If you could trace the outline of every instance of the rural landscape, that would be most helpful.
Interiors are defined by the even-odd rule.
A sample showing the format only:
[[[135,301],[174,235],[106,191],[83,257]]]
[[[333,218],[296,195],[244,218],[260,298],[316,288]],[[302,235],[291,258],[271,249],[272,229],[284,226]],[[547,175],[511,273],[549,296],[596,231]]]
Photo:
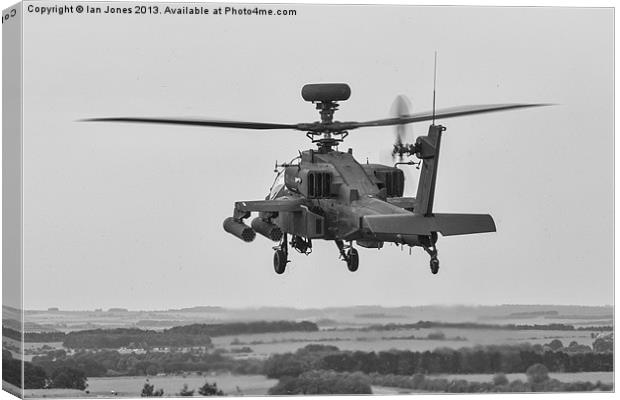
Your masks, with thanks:
[[[24,388],[26,397],[190,396],[308,394],[391,394],[425,392],[471,393],[482,392],[613,391],[613,306],[591,307],[539,305],[504,305],[499,306],[425,306],[388,308],[372,306],[314,309],[275,308],[233,309],[210,306],[154,311],[135,311],[119,308],[88,311],[68,311],[55,308],[24,311],[24,354],[20,349],[21,312],[4,306],[3,315],[3,388],[15,392],[19,391],[22,356],[24,361]]]

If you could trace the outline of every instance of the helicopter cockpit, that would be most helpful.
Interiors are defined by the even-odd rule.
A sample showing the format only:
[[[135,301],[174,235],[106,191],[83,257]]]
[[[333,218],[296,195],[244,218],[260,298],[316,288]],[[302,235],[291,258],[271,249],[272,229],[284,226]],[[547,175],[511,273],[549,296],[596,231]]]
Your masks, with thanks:
[[[298,167],[302,157],[297,156],[288,163],[280,164],[276,163],[274,171],[277,174],[272,185],[270,188],[268,199],[272,200],[282,195],[282,191],[286,189],[286,184],[285,180],[287,167]]]
[[[285,189],[285,180],[284,182],[285,174],[285,170],[283,169],[278,172],[274,181],[270,189],[269,195],[268,198],[270,200],[277,198],[280,194],[283,189]]]

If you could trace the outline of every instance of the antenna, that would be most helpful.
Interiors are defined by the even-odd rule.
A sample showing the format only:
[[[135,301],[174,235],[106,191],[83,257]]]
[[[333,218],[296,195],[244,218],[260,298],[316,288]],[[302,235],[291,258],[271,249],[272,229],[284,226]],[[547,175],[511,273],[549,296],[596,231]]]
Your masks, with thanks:
[[[435,51],[434,56],[434,72],[433,93],[433,97],[432,118],[432,125],[435,125],[435,114],[436,94],[436,85],[437,65],[437,51]]]

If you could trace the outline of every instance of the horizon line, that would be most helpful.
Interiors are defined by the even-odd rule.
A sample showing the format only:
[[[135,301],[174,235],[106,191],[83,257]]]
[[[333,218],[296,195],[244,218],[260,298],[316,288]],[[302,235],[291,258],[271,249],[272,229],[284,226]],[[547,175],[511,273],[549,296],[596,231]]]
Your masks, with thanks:
[[[56,306],[50,306],[45,309],[37,308],[27,309],[23,309],[3,304],[3,308],[9,308],[17,311],[28,312],[108,312],[115,309],[119,312],[165,312],[187,310],[198,308],[211,308],[235,311],[265,309],[285,309],[301,311],[316,310],[324,310],[338,308],[353,308],[372,307],[388,309],[429,307],[448,308],[467,307],[471,308],[488,307],[505,307],[509,306],[532,307],[574,307],[605,308],[609,307],[614,308],[613,304],[581,304],[525,303],[478,304],[468,303],[436,303],[432,304],[404,305],[389,306],[374,304],[314,306],[305,307],[274,305],[223,306],[217,305],[200,305],[180,307],[176,307],[165,309],[131,309],[127,307],[120,306],[102,307],[91,309],[66,309]]]

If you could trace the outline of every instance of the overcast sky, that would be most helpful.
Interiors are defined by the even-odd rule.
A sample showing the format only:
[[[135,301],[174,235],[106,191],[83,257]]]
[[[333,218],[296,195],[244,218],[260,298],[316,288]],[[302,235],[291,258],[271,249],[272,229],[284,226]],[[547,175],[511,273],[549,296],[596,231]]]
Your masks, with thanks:
[[[85,15],[27,16],[24,37],[24,308],[81,309],[116,307],[156,309],[201,305],[242,306],[271,305],[305,307],[365,304],[381,305],[546,303],[596,305],[613,303],[613,37],[612,9],[295,6],[297,17]],[[273,180],[273,162],[289,160],[311,145],[302,132],[225,130],[217,128],[81,123],[77,119],[104,116],[202,117],[288,123],[313,121],[319,118],[312,105],[301,100],[300,87],[307,82],[346,82],[353,88],[350,100],[341,104],[336,120],[366,120],[387,117],[395,95],[407,94],[417,112],[432,108],[433,52],[438,51],[437,106],[516,102],[551,102],[558,106],[438,121],[447,126],[439,167],[435,209],[439,212],[491,213],[497,223],[497,233],[439,239],[440,274],[430,275],[427,253],[416,247],[411,254],[389,244],[383,250],[360,249],[360,270],[353,274],[346,269],[333,242],[316,241],[309,257],[292,252],[288,272],[276,277],[272,264],[273,243],[260,236],[249,245],[223,231],[221,222],[232,213],[234,201],[263,199]],[[352,147],[358,160],[391,163],[390,152],[394,137],[390,127],[353,131],[340,150]],[[406,195],[415,195],[417,170],[407,170]],[[416,124],[408,140],[426,132],[427,124]]]

